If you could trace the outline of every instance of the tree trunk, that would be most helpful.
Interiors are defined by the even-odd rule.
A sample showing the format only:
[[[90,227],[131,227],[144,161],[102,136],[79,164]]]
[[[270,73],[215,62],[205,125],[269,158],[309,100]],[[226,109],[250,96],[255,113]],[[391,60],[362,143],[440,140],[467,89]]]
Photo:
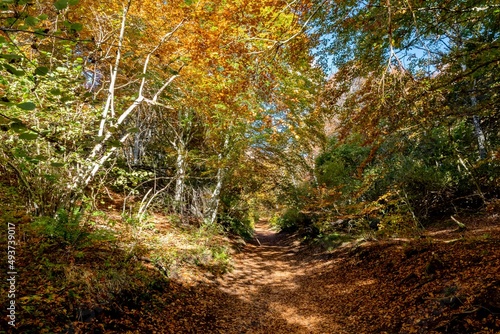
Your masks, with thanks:
[[[481,128],[480,124],[480,120],[479,116],[475,115],[473,115],[473,122],[475,130],[475,133],[478,141],[479,159],[482,160],[486,158],[487,156],[486,145],[486,141],[485,136]],[[473,94],[471,98],[471,101],[473,109],[475,109],[477,104],[477,100],[475,95]],[[476,83],[474,80],[474,88],[476,87]]]
[[[183,205],[182,201],[183,199],[185,180],[186,175],[185,152],[184,143],[180,142],[177,145],[176,176],[175,190],[174,199],[175,207],[182,216],[182,209]]]
[[[217,180],[216,185],[212,194],[209,207],[209,220],[210,224],[215,223],[217,217],[218,209],[220,201],[220,194],[222,189],[223,183],[227,168],[223,166],[220,166],[217,171]],[[220,164],[222,164],[223,154],[227,149],[229,145],[229,135],[226,135],[224,142],[223,149],[221,153],[219,153],[218,158]]]
[[[216,186],[212,194],[211,198],[210,213],[209,211],[210,217],[210,224],[214,224],[216,220],[220,201],[220,195],[223,184],[223,179],[225,175],[225,168],[219,168],[217,172],[217,181]]]
[[[480,125],[480,121],[479,116],[475,115],[474,114],[473,119],[473,120],[475,131],[476,136],[478,141],[478,145],[479,155],[480,160],[485,159],[487,158],[486,141],[485,136]]]

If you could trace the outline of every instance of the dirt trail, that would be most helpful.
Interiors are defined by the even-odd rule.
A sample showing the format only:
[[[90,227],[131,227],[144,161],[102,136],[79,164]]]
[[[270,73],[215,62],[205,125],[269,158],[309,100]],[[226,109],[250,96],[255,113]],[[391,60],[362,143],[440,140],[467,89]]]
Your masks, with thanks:
[[[500,333],[500,230],[499,217],[495,215],[489,218],[475,219],[466,222],[469,229],[465,233],[451,229],[438,231],[442,239],[436,239],[432,231],[418,240],[390,240],[365,243],[338,249],[330,253],[314,254],[302,248],[296,236],[273,233],[263,221],[256,226],[256,241],[246,246],[243,251],[235,256],[235,270],[219,279],[218,294],[220,299],[210,306],[214,319],[215,329],[204,333],[330,333],[334,334],[357,333]]]
[[[320,263],[312,258],[303,255],[300,251],[300,242],[292,236],[276,233],[270,230],[266,223],[261,221],[257,225],[255,229],[255,241],[247,245],[244,250],[235,257],[235,267],[233,271],[219,280],[220,290],[235,298],[230,298],[226,311],[230,314],[225,325],[223,319],[219,324],[226,328],[220,332],[231,333],[347,333],[332,315],[332,310],[326,305],[325,286],[318,289],[318,271],[329,262]]]

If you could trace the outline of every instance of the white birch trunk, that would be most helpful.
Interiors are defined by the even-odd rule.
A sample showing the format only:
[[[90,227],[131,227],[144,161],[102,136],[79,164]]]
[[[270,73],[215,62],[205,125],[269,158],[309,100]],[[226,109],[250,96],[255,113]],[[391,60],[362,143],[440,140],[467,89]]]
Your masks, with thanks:
[[[141,139],[141,134],[142,134],[139,130],[136,134],[135,132],[134,140],[134,144],[132,150],[132,157],[133,165],[137,166],[140,163],[141,157],[143,150],[143,142]],[[136,123],[136,129],[140,129],[141,125],[139,119],[140,115],[140,111],[139,111],[137,116]]]
[[[486,144],[486,139],[481,127],[480,123],[480,119],[478,115],[473,115],[473,122],[476,136],[478,143],[479,159],[481,160],[486,159],[487,155]],[[471,101],[473,109],[476,109],[477,101],[476,96],[472,94]],[[476,87],[476,83],[474,80],[474,84],[473,87],[475,88]]]
[[[217,181],[216,186],[212,194],[211,199],[210,211],[209,213],[210,215],[209,220],[210,224],[214,224],[216,220],[218,211],[218,209],[220,202],[220,195],[223,184],[223,180],[225,175],[225,168],[219,168],[217,172]]]
[[[185,162],[185,151],[183,143],[178,143],[177,146],[176,174],[176,179],[174,199],[176,207],[179,209],[181,208],[184,191],[185,179],[186,172],[185,167],[186,169]]]
[[[223,183],[224,178],[226,173],[226,167],[220,166],[217,171],[217,182],[211,197],[209,209],[209,220],[210,224],[214,224],[216,220],[219,206],[220,202],[220,194],[222,189]],[[229,145],[229,135],[226,135],[222,152],[218,156],[219,163],[222,163],[223,154],[227,149]]]
[[[121,58],[121,41],[118,47],[116,59],[114,67],[112,68],[111,81],[108,91],[108,95],[99,127],[98,137],[104,137],[94,147],[91,153],[85,161],[87,166],[77,175],[73,178],[72,182],[68,187],[72,190],[87,186],[100,169],[113,154],[116,150],[116,147],[107,148],[106,145],[113,136],[113,132],[106,128],[106,123],[108,120],[108,111],[110,110],[114,117],[114,94],[117,74]],[[164,35],[161,40],[147,55],[143,66],[141,83],[138,92],[138,96],[135,100],[119,117],[115,124],[109,124],[114,131],[122,124],[136,108],[144,102],[153,105],[159,105],[169,108],[157,102],[158,97],[172,82],[179,74],[174,75],[167,80],[161,88],[157,90],[153,97],[149,99],[144,96],[144,89],[146,85],[146,75],[151,57],[159,48],[166,41],[184,24],[185,20],[183,20],[169,32]],[[131,1],[129,0],[127,5],[124,9],[120,29],[120,35],[119,40],[123,41],[126,24],[126,18]],[[121,137],[119,141],[123,144],[128,137],[128,133]]]

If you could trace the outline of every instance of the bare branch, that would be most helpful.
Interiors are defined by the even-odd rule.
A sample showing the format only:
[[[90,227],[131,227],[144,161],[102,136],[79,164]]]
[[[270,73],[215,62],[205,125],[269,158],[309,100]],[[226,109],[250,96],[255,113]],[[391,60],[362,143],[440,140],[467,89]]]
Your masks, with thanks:
[[[144,63],[143,69],[143,73],[142,71],[143,76],[139,90],[139,96],[141,96],[142,95],[144,86],[145,86],[146,78],[145,74],[146,74],[150,59],[153,54],[158,50],[160,46],[173,36],[174,33],[184,24],[185,20],[184,18],[173,30],[164,35],[160,41],[148,54]],[[165,86],[166,89],[166,86],[174,79],[171,79]],[[161,92],[164,88],[162,87]]]
[[[123,43],[124,36],[126,23],[126,18],[131,4],[131,0],[129,0],[127,5],[128,6],[124,7],[121,24],[117,50],[115,64],[112,70],[111,79],[108,91],[108,95],[106,103],[103,112],[98,133],[98,136],[102,136],[104,132],[105,125],[110,108],[112,116],[114,116],[114,95],[117,75],[118,73],[118,69],[121,59],[121,51]]]

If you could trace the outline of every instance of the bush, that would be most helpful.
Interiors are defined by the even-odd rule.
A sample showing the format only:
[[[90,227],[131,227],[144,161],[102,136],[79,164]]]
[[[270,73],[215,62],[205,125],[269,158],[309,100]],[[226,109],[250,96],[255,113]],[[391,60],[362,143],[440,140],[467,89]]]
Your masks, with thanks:
[[[285,231],[290,232],[298,230],[302,235],[314,237],[320,232],[314,224],[315,218],[312,214],[303,212],[295,208],[289,208],[281,215],[275,215],[271,218],[270,223],[272,227],[280,231]]]
[[[360,138],[356,137],[343,144],[339,144],[334,136],[325,151],[316,158],[316,176],[319,184],[332,188],[337,188],[342,189],[342,192],[347,195],[356,190],[361,184],[361,180],[356,177],[358,173],[358,169],[368,157],[369,147],[362,146]]]
[[[239,236],[246,240],[249,240],[253,238],[253,233],[254,225],[251,219],[245,217],[241,218],[233,217],[226,215],[221,218],[223,226],[228,232]]]
[[[73,210],[69,211],[60,208],[54,217],[40,217],[32,223],[32,227],[40,233],[58,242],[77,247],[84,247],[93,241],[98,240],[110,240],[115,237],[110,232],[101,230],[93,232],[91,231],[89,226],[82,223],[83,215],[83,210],[79,208],[74,208]]]

